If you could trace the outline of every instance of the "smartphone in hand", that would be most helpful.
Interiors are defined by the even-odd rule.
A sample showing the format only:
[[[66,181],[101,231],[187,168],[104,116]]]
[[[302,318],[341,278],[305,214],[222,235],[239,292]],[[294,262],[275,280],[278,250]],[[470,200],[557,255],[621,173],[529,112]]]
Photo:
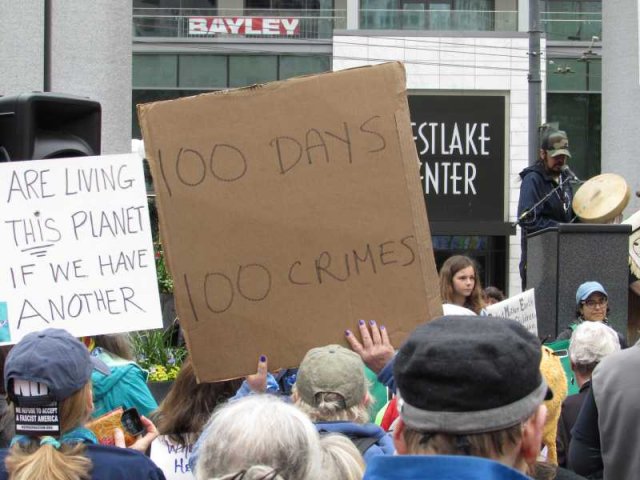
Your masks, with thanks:
[[[129,446],[135,442],[137,437],[144,434],[145,430],[138,412],[134,407],[127,409],[120,407],[109,412],[87,423],[86,427],[92,431],[96,436],[100,444],[105,445],[114,445],[114,430],[119,427],[124,433],[125,441],[125,445]]]

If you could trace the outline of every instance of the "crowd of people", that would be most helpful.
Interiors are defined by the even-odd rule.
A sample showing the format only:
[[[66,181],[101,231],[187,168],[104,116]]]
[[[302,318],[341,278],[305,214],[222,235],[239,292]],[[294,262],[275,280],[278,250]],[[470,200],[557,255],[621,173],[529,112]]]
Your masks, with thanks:
[[[454,312],[419,325],[396,351],[385,327],[374,320],[360,320],[356,330],[345,330],[346,345],[322,345],[308,351],[297,369],[291,391],[285,391],[268,368],[267,356],[259,357],[256,373],[243,380],[198,384],[190,359],[186,360],[171,390],[159,406],[147,388],[145,372],[136,363],[125,334],[76,339],[64,330],[49,329],[27,335],[11,349],[4,347],[4,386],[9,409],[4,410],[1,434],[7,443],[1,451],[0,478],[19,479],[249,479],[296,480],[333,479],[357,480],[445,478],[458,479],[633,479],[640,464],[626,449],[637,441],[640,431],[632,427],[636,410],[634,366],[640,367],[639,347],[626,348],[625,336],[608,325],[608,293],[598,281],[583,282],[576,291],[576,318],[557,338],[569,340],[570,373],[565,370],[558,356],[518,322],[486,315],[485,307],[505,298],[495,286],[482,290],[479,267],[472,258],[456,254],[445,261],[439,271],[443,306],[454,306]],[[124,428],[115,428],[111,445],[101,445],[87,421],[119,407],[138,409],[144,429],[131,444],[126,443]],[[386,394],[380,412],[371,411],[374,400],[367,370],[373,373]],[[180,469],[167,467],[157,458],[160,451],[179,452],[185,460]],[[27,417],[45,412],[58,421],[34,423]],[[568,387],[576,383],[580,393],[567,396]]]
[[[457,254],[445,260],[438,271],[444,316],[424,319],[401,345],[392,345],[387,329],[375,320],[359,320],[356,330],[345,329],[345,345],[320,345],[308,351],[295,370],[270,373],[266,354],[259,357],[256,372],[243,380],[200,384],[188,357],[168,394],[158,406],[146,383],[147,373],[136,363],[127,334],[75,338],[63,329],[49,329],[25,335],[15,346],[0,349],[4,381],[0,409],[0,480],[163,479],[289,480],[536,479],[580,479],[633,480],[640,470],[640,459],[629,450],[640,443],[640,428],[635,427],[640,387],[640,345],[628,347],[624,333],[615,331],[607,321],[611,308],[606,287],[594,279],[580,284],[575,294],[575,316],[548,346],[515,320],[490,316],[488,306],[506,300],[503,292],[493,285],[483,289],[480,269],[474,258]],[[566,133],[551,129],[543,134],[539,163],[524,170],[518,215],[523,231],[522,282],[526,285],[526,234],[573,219],[569,175],[563,167],[570,156]],[[100,420],[111,416],[118,411],[116,427],[104,434]],[[139,421],[125,416],[134,410],[140,414]],[[563,362],[558,344],[569,350]],[[128,428],[139,422],[136,432]]]

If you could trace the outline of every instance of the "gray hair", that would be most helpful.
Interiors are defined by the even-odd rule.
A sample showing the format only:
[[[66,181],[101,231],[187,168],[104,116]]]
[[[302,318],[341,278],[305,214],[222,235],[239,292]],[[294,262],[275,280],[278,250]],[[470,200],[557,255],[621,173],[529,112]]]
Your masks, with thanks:
[[[602,322],[584,321],[576,327],[572,334],[569,349],[569,354],[571,362],[576,365],[591,366],[595,367],[603,358],[610,354],[620,350],[620,343],[617,333],[611,328]]]
[[[315,427],[303,413],[293,406],[272,395],[261,394],[247,397],[224,405],[215,412],[205,428],[206,437],[202,439],[195,475],[198,480],[225,476],[236,473],[251,472],[258,466],[270,468],[278,475],[272,478],[284,478],[288,480],[313,480],[321,478],[322,462],[322,454],[319,436]]]

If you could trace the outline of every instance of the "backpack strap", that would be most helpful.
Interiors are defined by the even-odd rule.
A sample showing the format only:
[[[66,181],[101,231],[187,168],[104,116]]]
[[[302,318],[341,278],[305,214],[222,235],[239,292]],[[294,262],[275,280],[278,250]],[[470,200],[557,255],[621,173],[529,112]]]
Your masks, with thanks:
[[[370,448],[377,443],[378,439],[377,437],[360,437],[353,435],[349,435],[338,432],[332,432],[325,430],[319,430],[318,432],[321,437],[330,434],[339,434],[348,438],[356,447],[360,453],[360,454],[364,456],[365,452]]]
[[[378,439],[375,437],[358,437],[354,438],[348,437],[352,441],[359,451],[363,456],[368,449],[377,443]]]

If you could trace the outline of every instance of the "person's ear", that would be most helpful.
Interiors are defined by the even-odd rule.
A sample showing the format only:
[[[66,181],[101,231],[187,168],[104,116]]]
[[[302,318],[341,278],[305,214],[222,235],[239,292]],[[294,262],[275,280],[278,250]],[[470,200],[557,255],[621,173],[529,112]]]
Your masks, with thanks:
[[[540,148],[539,151],[539,156],[541,160],[545,160],[545,156],[546,152],[544,149]]]
[[[408,451],[404,435],[405,425],[401,418],[397,418],[393,432],[393,438],[394,444],[397,454],[404,455],[408,453]]]
[[[368,408],[374,401],[369,392],[367,391],[364,396],[360,405],[365,408]]]
[[[95,407],[94,406],[93,395],[92,386],[90,385],[86,390],[87,399],[86,401],[88,410],[88,414],[90,417],[93,413]]]
[[[523,428],[521,446],[521,456],[528,465],[535,463],[540,452],[542,443],[543,432],[547,414],[547,407],[543,404],[538,407],[538,408],[534,414],[523,424]]]

